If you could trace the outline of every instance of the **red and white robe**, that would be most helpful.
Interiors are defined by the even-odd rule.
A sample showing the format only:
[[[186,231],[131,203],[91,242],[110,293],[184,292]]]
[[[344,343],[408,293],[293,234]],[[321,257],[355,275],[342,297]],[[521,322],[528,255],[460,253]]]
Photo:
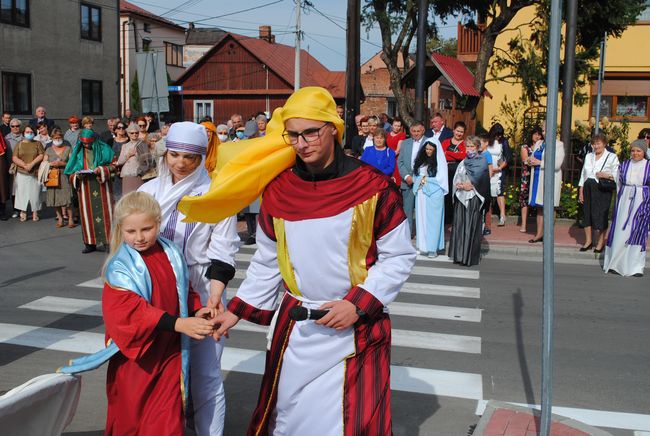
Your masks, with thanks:
[[[386,177],[365,164],[340,177],[321,181],[304,181],[291,170],[286,170],[267,186],[263,198],[257,235],[258,250],[253,257],[246,278],[228,307],[236,316],[264,325],[270,324],[277,308],[276,318],[258,403],[248,430],[249,435],[285,435],[308,434],[331,435],[391,435],[390,390],[390,366],[391,322],[384,308],[393,301],[409,275],[416,258],[398,189]],[[317,309],[323,302],[347,299],[368,314],[352,327],[341,331],[318,325],[310,320],[295,322],[288,317],[289,308],[299,305]]]
[[[79,203],[79,210],[84,244],[96,245],[101,244],[109,244],[114,202],[112,180],[115,174],[115,168],[112,164],[99,167],[100,175],[71,175],[70,179],[77,192]],[[94,170],[92,150],[84,148],[84,170]]]

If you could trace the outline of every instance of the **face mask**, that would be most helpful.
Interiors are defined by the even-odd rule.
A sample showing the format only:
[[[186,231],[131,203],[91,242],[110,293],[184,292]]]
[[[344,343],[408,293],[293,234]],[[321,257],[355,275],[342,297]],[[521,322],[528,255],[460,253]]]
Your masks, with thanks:
[[[34,136],[34,134],[32,133],[27,133],[25,134],[24,135],[25,139],[29,140],[29,141],[33,140]]]
[[[243,132],[241,131],[237,131],[236,134],[237,138],[242,139],[246,138],[245,137]]]
[[[220,141],[221,142],[226,142],[228,138],[228,135],[226,134],[217,134],[218,138]]]
[[[470,159],[474,158],[479,154],[475,151],[467,151],[467,157]]]
[[[64,142],[61,140],[54,140],[52,141],[54,146],[59,146]]]

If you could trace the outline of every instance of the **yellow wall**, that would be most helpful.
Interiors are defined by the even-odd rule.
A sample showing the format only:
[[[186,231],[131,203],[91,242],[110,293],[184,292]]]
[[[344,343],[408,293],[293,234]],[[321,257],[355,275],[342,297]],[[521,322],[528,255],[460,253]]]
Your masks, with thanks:
[[[620,38],[609,37],[607,43],[605,69],[606,73],[619,72],[650,72],[650,61],[646,54],[650,52],[650,22],[643,22],[628,27]],[[483,126],[488,130],[494,116],[499,114],[500,103],[505,100],[513,101],[521,96],[521,86],[500,82],[489,82],[485,84],[492,97],[485,97],[477,108],[478,118]],[[500,34],[495,45],[495,54],[499,49],[507,50],[509,41],[518,34],[527,35],[531,33],[529,24],[535,15],[535,7],[531,6],[523,9],[516,15],[509,27]],[[573,121],[580,120],[588,122],[589,118],[589,103],[582,106],[573,106]],[[635,139],[640,129],[650,127],[650,122],[641,122],[631,121],[630,126],[630,140]],[[582,91],[588,95],[590,91],[588,84]],[[596,59],[594,66],[599,67]],[[492,78],[488,71],[488,80]],[[558,121],[561,115],[558,110]],[[649,88],[646,95],[650,95]],[[561,103],[561,93],[559,97]]]

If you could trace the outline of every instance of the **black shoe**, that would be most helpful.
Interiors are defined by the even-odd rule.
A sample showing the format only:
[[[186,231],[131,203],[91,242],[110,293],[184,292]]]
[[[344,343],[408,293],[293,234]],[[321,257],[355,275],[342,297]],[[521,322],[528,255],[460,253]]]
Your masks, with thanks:
[[[588,246],[584,246],[579,249],[580,252],[584,252],[590,250],[592,248],[593,244],[589,244]]]
[[[0,217],[0,221],[5,221],[9,220],[9,216],[5,215],[6,214],[1,214]]]
[[[531,239],[527,242],[532,243],[543,242],[543,236],[542,238],[536,239]]]
[[[603,252],[604,251],[604,247],[600,249],[594,249],[593,252],[597,254],[599,254]]]
[[[85,244],[85,245],[84,249],[81,250],[82,254],[85,254],[97,251],[96,245],[90,244]]]

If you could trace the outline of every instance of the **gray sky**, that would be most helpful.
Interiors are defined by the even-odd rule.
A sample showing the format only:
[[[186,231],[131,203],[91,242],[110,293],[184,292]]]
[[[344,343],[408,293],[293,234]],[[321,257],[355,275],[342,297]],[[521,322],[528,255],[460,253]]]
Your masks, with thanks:
[[[176,11],[164,15],[167,19],[189,21],[206,20],[197,23],[197,27],[218,27],[231,32],[249,36],[257,36],[259,25],[272,25],[272,31],[276,36],[276,42],[293,46],[295,42],[295,0],[283,0],[269,6],[261,7],[274,1],[274,0],[144,0],[128,0],[132,3],[155,14],[161,15],[180,5],[187,5]],[[301,46],[331,70],[345,70],[346,35],[345,33],[347,0],[312,0],[314,5],[325,17],[312,10],[302,14],[302,29],[305,35]],[[362,29],[361,58],[363,63],[381,49],[380,32],[376,28],[368,34]],[[456,21],[440,25],[441,34],[445,38],[456,37]],[[210,19],[209,18],[232,13],[226,17]],[[239,12],[249,8],[251,11]]]

